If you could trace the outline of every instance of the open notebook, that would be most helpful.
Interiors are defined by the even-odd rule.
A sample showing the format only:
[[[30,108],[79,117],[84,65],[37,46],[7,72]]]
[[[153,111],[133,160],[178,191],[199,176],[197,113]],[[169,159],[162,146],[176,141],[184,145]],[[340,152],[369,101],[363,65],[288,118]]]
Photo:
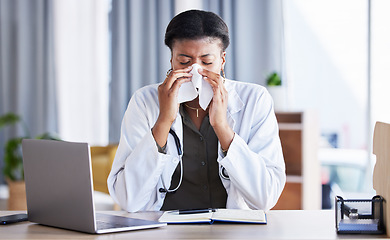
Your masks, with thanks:
[[[251,210],[229,209],[218,209],[214,212],[201,213],[189,214],[179,214],[179,211],[167,211],[160,217],[159,221],[165,223],[171,223],[175,224],[184,223],[212,223],[216,221],[227,222],[248,223],[263,224],[267,224],[266,213],[262,210]]]

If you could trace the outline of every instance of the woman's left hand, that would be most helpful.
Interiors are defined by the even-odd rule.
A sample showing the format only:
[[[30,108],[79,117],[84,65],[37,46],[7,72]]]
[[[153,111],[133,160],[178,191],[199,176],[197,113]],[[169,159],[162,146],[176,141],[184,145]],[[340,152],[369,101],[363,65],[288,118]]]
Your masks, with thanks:
[[[214,130],[221,144],[222,149],[227,150],[232,142],[234,136],[234,132],[229,125],[227,121],[227,113],[228,97],[228,93],[224,85],[224,78],[220,74],[209,71],[205,69],[200,69],[199,72],[203,77],[211,86],[213,90],[214,95],[212,100],[209,106],[209,115],[210,123]]]

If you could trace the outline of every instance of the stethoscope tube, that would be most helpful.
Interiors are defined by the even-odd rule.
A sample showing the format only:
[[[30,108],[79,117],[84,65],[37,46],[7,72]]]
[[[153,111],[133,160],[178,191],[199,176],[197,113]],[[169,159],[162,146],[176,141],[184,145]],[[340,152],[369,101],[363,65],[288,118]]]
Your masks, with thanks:
[[[179,156],[180,172],[180,179],[178,184],[175,189],[170,189],[166,188],[164,181],[162,179],[163,188],[161,188],[160,187],[159,192],[164,193],[171,193],[177,191],[181,185],[183,178],[183,170],[182,155],[182,151],[181,147],[180,140],[175,132],[171,129],[170,129],[169,133],[173,136],[177,150]]]
[[[177,150],[179,156],[180,172],[180,179],[178,184],[174,189],[170,189],[166,188],[164,181],[162,179],[163,188],[161,188],[160,187],[159,192],[164,193],[172,193],[178,190],[181,185],[183,178],[183,173],[184,175],[183,168],[182,155],[183,155],[181,147],[180,140],[175,132],[171,129],[170,129],[169,133],[173,136]],[[222,166],[221,168],[220,166],[219,174],[221,177],[222,178],[226,180],[230,180],[229,176],[226,171],[226,169]]]
[[[171,129],[170,128],[169,132],[174,138],[174,139],[176,146],[179,157],[180,156],[182,155],[182,151],[181,147],[180,140],[175,132]]]

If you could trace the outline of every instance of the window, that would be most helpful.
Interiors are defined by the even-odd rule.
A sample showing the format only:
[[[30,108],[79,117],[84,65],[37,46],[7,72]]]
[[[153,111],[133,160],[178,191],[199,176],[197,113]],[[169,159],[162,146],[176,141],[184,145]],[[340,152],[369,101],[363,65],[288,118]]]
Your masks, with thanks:
[[[313,109],[318,113],[322,142],[319,153],[319,157],[326,173],[332,183],[337,184],[343,193],[372,191],[372,183],[365,181],[366,177],[372,179],[372,173],[366,170],[370,170],[369,152],[372,144],[369,116],[368,45],[368,2],[363,0],[316,0],[293,0],[291,1],[284,1],[287,79],[288,83],[290,100],[290,109],[295,110]]]
[[[56,67],[58,94],[59,124],[59,134],[62,139],[69,141],[78,141],[87,142],[93,145],[106,145],[108,142],[108,84],[109,80],[108,29],[108,17],[109,5],[108,1],[96,1],[92,0],[84,1],[73,0],[65,1],[58,0],[54,2],[55,12],[55,33]]]
[[[388,24],[390,21],[390,16],[388,12],[390,8],[390,1],[384,0],[373,0],[371,8],[371,62],[372,66],[371,75],[371,95],[372,117],[372,122],[381,121],[390,123],[390,112],[387,105],[390,103],[390,96],[389,92],[390,88],[389,71],[388,71],[390,63],[390,31]]]

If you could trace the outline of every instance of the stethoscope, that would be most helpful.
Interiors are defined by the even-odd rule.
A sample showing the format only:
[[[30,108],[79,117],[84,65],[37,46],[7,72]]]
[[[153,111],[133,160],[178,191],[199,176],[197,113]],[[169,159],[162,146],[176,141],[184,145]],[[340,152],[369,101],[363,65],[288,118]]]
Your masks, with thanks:
[[[183,177],[184,171],[183,173],[183,168],[182,157],[183,153],[182,153],[180,141],[176,133],[171,128],[169,132],[172,136],[173,136],[177,150],[179,156],[180,172],[180,179],[178,184],[174,189],[170,189],[166,188],[164,181],[161,176],[161,178],[163,186],[163,188],[161,188],[160,187],[159,192],[164,193],[170,193],[175,192],[178,190],[182,183]],[[220,177],[226,180],[230,180],[230,178],[226,171],[226,170],[222,165],[219,169],[219,173]]]

